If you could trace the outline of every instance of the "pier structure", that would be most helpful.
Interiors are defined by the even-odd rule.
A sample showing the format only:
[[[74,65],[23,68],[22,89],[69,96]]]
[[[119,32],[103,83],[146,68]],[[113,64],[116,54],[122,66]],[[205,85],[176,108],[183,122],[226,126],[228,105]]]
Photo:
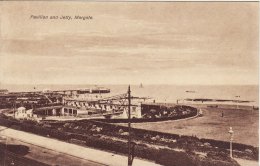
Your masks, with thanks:
[[[110,93],[110,89],[102,87],[95,87],[91,88],[75,89],[53,90],[45,89],[41,91],[30,91],[12,92],[8,92],[8,90],[2,89],[0,89],[0,94],[8,96],[13,95],[27,95],[44,94],[50,94],[48,95],[57,94],[69,95],[78,94],[87,94],[87,93],[91,94],[95,94]]]

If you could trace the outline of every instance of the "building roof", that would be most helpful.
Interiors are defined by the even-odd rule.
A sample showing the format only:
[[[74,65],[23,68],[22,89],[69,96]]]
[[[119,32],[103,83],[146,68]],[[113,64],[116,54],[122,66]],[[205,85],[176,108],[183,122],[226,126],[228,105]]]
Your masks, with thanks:
[[[23,107],[20,107],[16,110],[20,111],[21,110],[25,110],[27,108]]]

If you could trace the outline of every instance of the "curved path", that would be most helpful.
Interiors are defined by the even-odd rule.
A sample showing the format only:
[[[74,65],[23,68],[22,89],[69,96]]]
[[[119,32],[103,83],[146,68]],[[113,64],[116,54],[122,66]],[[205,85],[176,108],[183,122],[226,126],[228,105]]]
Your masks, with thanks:
[[[93,149],[77,145],[64,142],[58,140],[40,136],[33,134],[8,128],[0,126],[0,135],[12,138],[48,149],[66,154],[73,156],[75,156],[79,158],[88,160],[91,162],[99,163],[105,165],[114,166],[118,166],[127,165],[128,158],[125,156],[120,155],[109,152]],[[136,158],[135,158],[133,162],[133,166],[158,166],[160,165],[149,161]],[[68,165],[70,165],[69,162]]]

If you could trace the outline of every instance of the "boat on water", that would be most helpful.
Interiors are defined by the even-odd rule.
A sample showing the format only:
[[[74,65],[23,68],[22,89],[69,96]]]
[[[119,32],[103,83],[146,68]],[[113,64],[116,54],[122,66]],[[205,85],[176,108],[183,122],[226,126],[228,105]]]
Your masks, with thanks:
[[[186,90],[186,93],[196,93],[196,91],[190,90]]]

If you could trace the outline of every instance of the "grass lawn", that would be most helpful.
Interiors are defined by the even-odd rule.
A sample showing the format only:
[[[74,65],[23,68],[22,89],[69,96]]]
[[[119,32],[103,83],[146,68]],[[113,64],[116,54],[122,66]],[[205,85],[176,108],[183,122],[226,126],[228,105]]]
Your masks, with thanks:
[[[184,135],[195,135],[200,138],[206,138],[219,140],[228,141],[230,137],[228,131],[229,127],[233,127],[234,135],[234,142],[246,144],[255,146],[259,146],[258,143],[258,136],[259,110],[247,110],[241,109],[239,110],[235,109],[213,108],[202,108],[204,116],[192,119],[175,121],[154,122],[146,123],[138,123],[132,124],[133,127],[138,128],[158,131],[163,132],[179,134]],[[224,113],[224,117],[221,117],[222,110]]]

